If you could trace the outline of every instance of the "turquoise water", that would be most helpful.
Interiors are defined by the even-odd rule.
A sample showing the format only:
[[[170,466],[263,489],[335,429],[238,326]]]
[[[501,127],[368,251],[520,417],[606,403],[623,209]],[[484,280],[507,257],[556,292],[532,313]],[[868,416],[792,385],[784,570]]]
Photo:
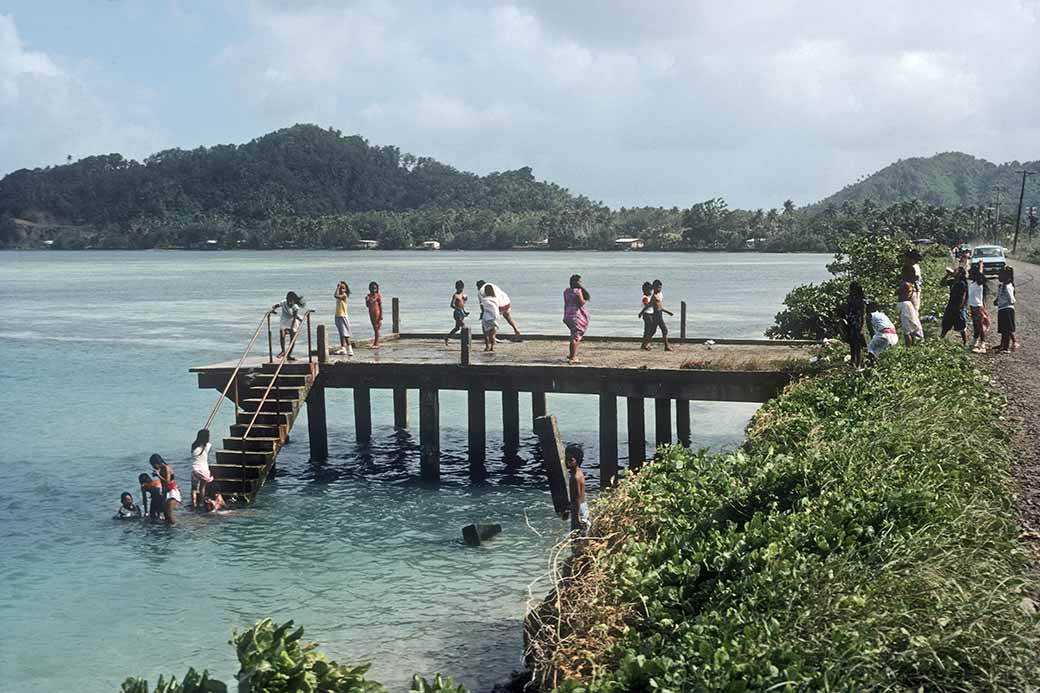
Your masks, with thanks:
[[[175,528],[111,521],[121,490],[133,490],[151,452],[159,452],[188,479],[187,447],[215,401],[216,392],[198,390],[189,366],[237,358],[263,310],[292,289],[305,295],[318,320],[331,323],[333,288],[341,277],[356,291],[352,309],[356,335],[370,335],[360,299],[369,280],[380,281],[384,297],[401,296],[404,331],[447,329],[451,324],[448,302],[454,280],[490,279],[508,291],[522,330],[562,333],[560,295],[570,273],[580,272],[591,291],[592,334],[638,334],[639,283],[661,277],[668,304],[689,301],[691,336],[761,336],[791,286],[825,278],[825,255],[698,254],[254,252],[198,253],[193,252],[0,252],[0,292],[9,315],[0,328],[0,381],[6,405],[0,464],[0,690],[110,692],[128,675],[183,674],[190,664],[231,680],[236,667],[228,635],[264,616],[301,622],[331,657],[343,661],[373,660],[372,676],[401,691],[413,673],[449,672],[475,690],[486,690],[521,665],[521,620],[528,597],[542,595],[548,550],[561,534],[541,472],[530,462],[533,439],[525,437],[521,465],[503,463],[498,399],[488,395],[489,478],[479,485],[469,483],[465,459],[464,394],[442,393],[443,482],[434,488],[418,484],[418,437],[393,432],[390,393],[373,392],[374,444],[363,451],[354,444],[349,391],[327,391],[331,459],[319,464],[309,463],[304,419],[279,457],[279,474],[250,509],[215,518],[182,512]],[[723,447],[737,444],[754,405],[693,403],[693,445]],[[580,396],[549,395],[549,410],[560,417],[566,439],[585,443],[595,485],[596,404]],[[460,545],[460,528],[473,520],[500,522],[504,534],[477,550]],[[231,412],[225,410],[213,427],[215,438],[225,435]]]

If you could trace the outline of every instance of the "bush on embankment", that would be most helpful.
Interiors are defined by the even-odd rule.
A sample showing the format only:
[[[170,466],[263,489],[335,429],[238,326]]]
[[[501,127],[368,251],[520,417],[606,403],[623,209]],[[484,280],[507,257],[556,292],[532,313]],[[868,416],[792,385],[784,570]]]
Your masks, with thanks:
[[[1040,683],[1037,616],[1024,590],[1029,565],[1016,540],[1008,481],[1008,446],[995,423],[1002,403],[960,349],[936,340],[912,349],[891,349],[863,376],[837,367],[796,383],[755,415],[742,450],[726,455],[672,449],[598,501],[584,553],[541,611],[542,621],[532,635],[537,678],[561,691],[726,690],[826,689],[1025,690]],[[823,361],[842,359],[836,349]]]

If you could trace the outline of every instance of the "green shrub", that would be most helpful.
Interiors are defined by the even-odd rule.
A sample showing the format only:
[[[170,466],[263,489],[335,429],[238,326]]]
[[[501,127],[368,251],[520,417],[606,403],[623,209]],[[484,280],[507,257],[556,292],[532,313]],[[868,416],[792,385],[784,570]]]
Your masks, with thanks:
[[[749,427],[747,443],[728,456],[672,448],[597,504],[588,548],[576,565],[576,576],[557,590],[563,614],[532,636],[564,644],[536,673],[540,679],[569,678],[560,691],[831,689],[1028,690],[1040,683],[1038,621],[1025,589],[1029,565],[1017,542],[1008,483],[1008,447],[995,422],[1002,404],[960,349],[934,339],[912,349],[890,349],[863,378],[839,368],[802,380],[758,412]]]

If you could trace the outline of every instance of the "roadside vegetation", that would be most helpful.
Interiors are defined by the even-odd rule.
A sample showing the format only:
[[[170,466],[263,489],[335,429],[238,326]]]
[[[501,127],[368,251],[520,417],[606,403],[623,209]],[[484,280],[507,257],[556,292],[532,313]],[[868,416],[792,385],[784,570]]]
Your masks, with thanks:
[[[1009,444],[998,423],[1005,402],[961,347],[933,338],[913,348],[891,348],[859,375],[847,367],[844,345],[824,347],[812,372],[755,413],[740,449],[727,455],[672,447],[595,502],[589,536],[560,547],[561,554],[577,547],[578,557],[556,563],[556,588],[528,620],[529,656],[536,680],[546,689],[587,692],[722,690],[1035,690],[1040,684],[1040,630],[1031,564],[1019,541],[1012,500]],[[887,299],[907,240],[859,237],[843,243],[831,267],[834,281],[793,290],[771,333],[775,336],[835,337],[839,331],[831,316],[850,279],[858,279],[870,294]],[[936,253],[921,263],[926,284],[922,314],[937,314],[947,295],[937,284],[946,260]]]

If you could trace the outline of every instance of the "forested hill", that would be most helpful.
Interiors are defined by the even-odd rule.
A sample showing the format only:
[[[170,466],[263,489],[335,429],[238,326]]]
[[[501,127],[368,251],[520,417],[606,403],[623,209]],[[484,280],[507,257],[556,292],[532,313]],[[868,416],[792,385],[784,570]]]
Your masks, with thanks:
[[[518,212],[550,209],[571,203],[570,193],[556,185],[535,180],[529,168],[481,176],[463,172],[432,159],[404,155],[394,146],[370,146],[365,139],[312,125],[297,125],[265,135],[243,145],[223,145],[187,151],[176,149],[159,152],[138,163],[115,154],[88,157],[74,163],[42,169],[14,171],[0,180],[0,215],[46,224],[108,224],[142,218],[172,218],[225,216],[241,221],[254,221],[286,216],[308,217],[370,211],[390,212],[430,208],[478,208],[502,212]]]
[[[994,186],[1002,186],[1001,201],[1017,200],[1021,176],[1015,172],[1024,168],[1040,171],[1040,161],[1021,163],[1016,161],[999,165],[959,152],[946,152],[929,157],[900,160],[820,201],[815,207],[839,206],[847,201],[859,203],[868,200],[878,205],[884,206],[915,199],[923,203],[951,207],[988,206],[995,200]]]

